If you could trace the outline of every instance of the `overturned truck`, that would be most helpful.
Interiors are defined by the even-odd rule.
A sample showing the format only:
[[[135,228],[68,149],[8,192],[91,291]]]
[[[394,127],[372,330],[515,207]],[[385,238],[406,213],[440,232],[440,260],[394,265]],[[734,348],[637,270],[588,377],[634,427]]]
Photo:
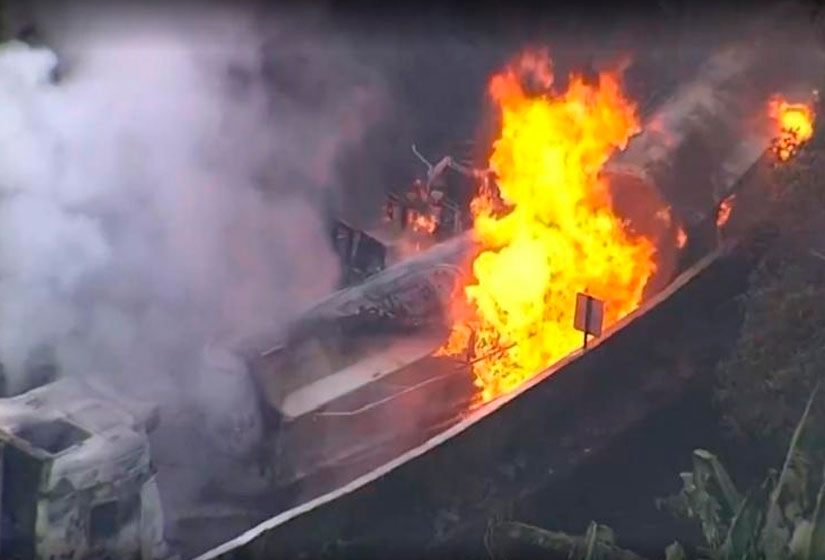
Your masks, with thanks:
[[[0,502],[0,557],[11,560],[104,558],[158,560],[170,557],[163,538],[163,517],[146,434],[158,418],[154,407],[128,401],[74,379],[63,379],[10,398],[0,399],[0,456],[2,460]]]
[[[460,286],[460,267],[475,250],[471,234],[465,233],[395,264],[358,285],[339,291],[314,307],[284,333],[244,347],[245,362],[262,403],[265,440],[261,457],[278,485],[288,485],[306,477],[319,475],[325,488],[334,486],[424,440],[465,416],[475,392],[465,359],[434,354],[447,335],[443,311]],[[630,219],[636,230],[656,241],[659,268],[647,288],[647,299],[664,289],[678,273],[713,249],[719,241],[714,220],[718,203],[736,189],[765,157],[774,131],[765,107],[771,94],[782,91],[782,83],[797,98],[811,95],[812,86],[797,69],[785,76],[758,77],[761,59],[744,46],[734,46],[708,59],[693,79],[676,90],[650,117],[642,133],[631,140],[626,151],[617,154],[605,167],[618,213]],[[687,247],[679,247],[674,231],[681,223],[688,231]],[[673,218],[666,223],[658,219],[661,209],[669,210]]]
[[[244,364],[260,398],[264,426],[260,457],[276,487],[304,487],[293,504],[338,488],[372,471],[373,479],[458,433],[485,415],[472,405],[475,394],[467,360],[435,354],[447,334],[441,314],[458,286],[459,267],[474,251],[472,237],[466,233],[383,270],[362,284],[338,292],[312,309],[287,332],[269,339],[271,343],[246,346]],[[691,81],[678,89],[650,118],[641,134],[604,168],[614,187],[617,211],[631,219],[636,229],[656,240],[661,259],[659,271],[647,289],[645,311],[651,310],[657,294],[672,293],[711,265],[704,258],[721,242],[714,219],[719,201],[757,177],[761,164],[768,165],[772,130],[764,107],[771,94],[782,92],[798,98],[811,95],[814,81],[794,69],[784,76],[759,77],[760,59],[743,47],[735,47],[710,58]],[[679,248],[674,230],[680,223],[689,231],[687,245]],[[664,208],[672,211],[673,223],[663,226],[656,213]],[[684,271],[690,272],[674,285],[672,280]],[[746,92],[749,102],[743,103],[741,92]],[[275,525],[293,517],[286,514]],[[484,407],[489,414],[499,407]]]

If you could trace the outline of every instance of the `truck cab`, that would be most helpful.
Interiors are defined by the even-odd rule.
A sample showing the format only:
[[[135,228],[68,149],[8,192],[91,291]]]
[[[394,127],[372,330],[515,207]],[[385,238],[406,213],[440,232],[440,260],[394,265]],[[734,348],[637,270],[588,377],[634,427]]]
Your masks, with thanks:
[[[62,379],[13,397],[0,399],[0,558],[11,560],[112,559],[158,560],[169,557],[163,537],[163,516],[149,451],[147,432],[157,420],[157,411],[151,406],[128,402],[78,380]]]

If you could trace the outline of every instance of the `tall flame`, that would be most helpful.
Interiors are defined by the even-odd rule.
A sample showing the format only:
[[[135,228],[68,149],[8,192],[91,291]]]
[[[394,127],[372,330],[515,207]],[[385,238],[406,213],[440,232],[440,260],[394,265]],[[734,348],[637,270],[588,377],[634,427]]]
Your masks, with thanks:
[[[786,161],[792,157],[803,143],[810,139],[813,134],[814,112],[809,105],[802,103],[789,103],[785,99],[778,97],[770,101],[769,108],[770,114],[777,124],[778,132],[773,142],[773,150],[780,161]]]
[[[571,74],[567,91],[557,94],[550,91],[553,79],[549,56],[534,52],[524,55],[515,65],[492,77],[488,91],[502,113],[501,133],[493,145],[490,167],[497,174],[501,200],[508,207],[506,213],[498,211],[489,189],[482,189],[472,204],[475,237],[483,249],[472,264],[473,277],[464,288],[464,299],[455,305],[451,335],[440,353],[452,355],[467,352],[484,402],[513,389],[577,347],[582,338],[572,325],[577,292],[586,292],[604,301],[606,327],[638,307],[646,283],[656,269],[653,241],[634,235],[611,208],[607,183],[598,174],[613,151],[622,148],[638,129],[634,105],[623,96],[618,74],[602,72],[596,85],[587,84],[581,76]],[[526,81],[543,93],[531,95],[525,89]]]

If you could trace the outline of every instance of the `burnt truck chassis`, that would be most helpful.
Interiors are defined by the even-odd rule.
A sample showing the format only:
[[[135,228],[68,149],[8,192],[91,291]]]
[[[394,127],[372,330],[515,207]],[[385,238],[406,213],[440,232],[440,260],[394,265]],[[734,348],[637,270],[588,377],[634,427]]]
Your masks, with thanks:
[[[260,459],[262,468],[270,470],[273,484],[289,503],[298,504],[330,491],[422,444],[460,422],[472,413],[476,392],[467,362],[456,358],[427,356],[337,399],[333,399],[317,410],[298,418],[285,418],[272,403],[272,399],[263,398],[262,409],[267,417],[269,437],[262,448]],[[749,223],[756,223],[767,209],[758,201],[764,199],[764,177],[774,165],[774,155],[768,149],[754,159],[736,158],[740,180],[729,182],[702,212],[694,212],[685,225],[689,233],[688,243],[680,253],[674,275],[696,266],[718,247],[722,239],[715,223],[717,201],[736,192],[739,208],[748,205]],[[423,313],[414,326],[402,315],[395,315],[399,310],[394,292],[404,292],[390,281],[377,297],[367,298],[371,303],[337,318],[342,324],[375,321],[372,328],[396,328],[405,324],[410,333],[423,329],[438,329],[433,324],[436,308],[429,310],[429,324]],[[272,390],[265,385],[271,377],[271,356],[263,355],[252,361],[250,367],[263,395]],[[460,253],[469,251],[469,235],[449,241],[462,249],[452,249],[448,261],[458,262]],[[747,228],[745,224],[736,224],[741,214],[735,211],[728,229],[738,228],[740,232]],[[368,281],[380,284],[396,267],[383,271]],[[416,297],[435,301],[437,290],[425,289]],[[398,426],[398,432],[375,430],[376,426]]]
[[[433,264],[426,255],[383,271],[362,285],[337,293],[292,327],[285,341],[277,347],[256,355],[247,361],[261,399],[265,437],[258,456],[262,469],[267,470],[274,487],[295,501],[308,499],[340,485],[419,444],[461,419],[477,395],[467,362],[453,357],[432,355],[448,332],[443,319],[446,305],[458,285],[459,271],[451,262],[459,260],[471,244],[468,235],[450,241],[441,246]],[[356,355],[343,367],[316,362],[318,371],[330,371],[329,378],[339,375],[341,370],[360,366],[359,357],[366,356],[363,366],[364,379],[318,403],[298,409],[287,399],[302,390],[284,383],[282,373],[293,373],[290,365],[302,359],[301,345],[309,346],[317,354],[343,353]],[[397,343],[418,343],[417,356],[383,368],[368,361],[381,350],[391,352]],[[314,369],[309,357],[305,366]]]
[[[476,518],[514,499],[534,484],[496,471],[504,463],[508,471],[521,472],[524,455],[532,455],[530,480],[540,485],[549,463],[557,471],[568,470],[600,442],[642,418],[649,407],[645,395],[660,404],[679,392],[687,381],[671,376],[661,368],[684,367],[650,344],[660,332],[696,336],[698,347],[687,340],[685,352],[677,351],[678,362],[695,352],[718,353],[718,346],[708,336],[707,322],[735,323],[733,309],[725,301],[740,291],[760,241],[752,238],[743,247],[714,250],[723,240],[714,221],[718,203],[732,192],[739,192],[737,207],[743,204],[753,183],[760,184],[773,155],[768,152],[770,137],[759,131],[745,137],[737,136],[737,118],[722,118],[736,97],[726,94],[749,84],[747,77],[758,61],[735,48],[709,60],[690,84],[676,92],[650,119],[671,129],[648,128],[604,169],[627,193],[642,187],[658,193],[690,235],[672,272],[688,271],[660,291],[591,351],[577,359],[573,355],[507,397],[473,412],[471,392],[457,385],[440,415],[432,415],[431,424],[410,422],[410,440],[378,437],[372,449],[353,448],[351,453],[331,453],[325,460],[306,452],[311,469],[296,468],[284,479],[295,486],[315,482],[313,490],[304,490],[294,503],[305,503],[274,518],[204,557],[268,557],[277,552],[282,557],[368,557],[377,550],[398,552],[398,557],[425,553],[422,543],[445,543],[463,531],[468,524],[443,518],[451,512]],[[342,398],[299,418],[279,418],[280,453],[273,455],[282,466],[291,461],[284,450],[301,445],[316,435],[349,430],[340,420],[352,423],[351,437],[376,437],[370,426],[382,426],[382,417],[405,400],[382,401],[383,407],[364,408]],[[471,379],[460,363],[428,358],[404,368],[397,375],[434,374],[433,389],[443,380]],[[673,154],[692,152],[695,145],[717,146],[716,135],[730,141],[703,165]],[[566,418],[574,401],[594,415],[593,433],[582,432]],[[607,383],[614,390],[601,392],[598,369],[615,369],[624,363],[624,384]],[[699,196],[682,200],[680,185],[686,181],[704,186]],[[502,488],[512,488],[512,494],[490,498],[484,490],[491,478]],[[696,317],[686,325],[674,325],[673,315],[690,308]],[[263,393],[267,393],[267,366],[252,368]],[[763,193],[755,197],[757,214],[766,212]],[[359,400],[370,403],[369,388],[358,388]],[[405,396],[412,406],[434,398]],[[578,398],[585,393],[597,397],[598,406]],[[627,423],[610,425],[610,416],[626,417]],[[725,232],[731,234],[738,215],[736,209]],[[392,385],[393,374],[374,381]],[[326,489],[335,491],[306,503]],[[544,433],[531,426],[554,426]],[[325,434],[312,443],[329,442]],[[400,512],[392,503],[407,504]],[[541,383],[552,373],[553,383]],[[451,388],[442,387],[443,394],[451,395]],[[244,545],[261,534],[253,546]],[[696,310],[697,301],[709,308]],[[613,401],[619,394],[626,404]],[[390,273],[394,266],[373,278]],[[661,341],[662,349],[673,343]],[[273,398],[266,403],[275,410]]]
[[[744,243],[728,244],[699,261],[661,293],[624,320],[583,355],[577,352],[509,395],[473,411],[418,446],[342,486],[330,485],[333,491],[275,517],[243,535],[200,557],[205,559],[294,558],[413,558],[425,555],[463,555],[469,541],[482,547],[485,521],[491,515],[505,514],[521,499],[552,483],[563,483],[564,477],[619,434],[642,421],[652,410],[665,406],[698,379],[691,363],[712,363],[735,334],[739,319],[732,298],[744,288],[747,275],[765,240],[756,234]],[[682,320],[687,309],[691,309],[691,321]]]

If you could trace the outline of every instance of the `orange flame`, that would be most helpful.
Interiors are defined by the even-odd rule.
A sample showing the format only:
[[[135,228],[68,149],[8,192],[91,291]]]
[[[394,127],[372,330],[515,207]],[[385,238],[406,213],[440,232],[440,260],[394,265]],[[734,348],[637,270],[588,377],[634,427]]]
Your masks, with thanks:
[[[437,223],[434,217],[416,212],[410,212],[409,224],[414,231],[421,233],[432,234],[437,227]]]
[[[735,195],[731,195],[720,202],[717,212],[716,222],[717,228],[721,228],[726,225],[730,218],[733,206],[733,202],[735,199]]]
[[[789,103],[783,99],[778,97],[770,101],[769,108],[771,116],[775,121],[778,128],[778,132],[772,143],[772,149],[780,161],[784,162],[790,159],[798,150],[801,145],[811,138],[813,134],[813,125],[815,117],[812,107],[803,103]]]
[[[467,353],[484,402],[513,389],[577,347],[582,335],[572,327],[576,292],[586,292],[605,301],[605,323],[607,327],[639,306],[646,283],[656,269],[654,244],[649,239],[632,235],[623,221],[611,209],[607,184],[598,173],[614,150],[623,149],[630,137],[639,130],[633,105],[622,95],[618,74],[602,72],[596,85],[588,85],[581,76],[571,75],[567,91],[556,94],[549,90],[553,78],[549,59],[544,53],[528,53],[514,66],[492,77],[488,91],[502,113],[501,136],[494,142],[490,163],[498,178],[501,198],[507,207],[507,213],[497,212],[489,189],[482,189],[472,206],[474,217],[473,233],[482,250],[472,264],[473,277],[464,288],[465,298],[454,305],[451,336],[438,353],[452,355]],[[544,93],[534,96],[524,91],[523,80],[542,86]]]
[[[679,226],[677,231],[677,235],[676,239],[678,248],[684,248],[687,242],[688,237],[683,227]]]

